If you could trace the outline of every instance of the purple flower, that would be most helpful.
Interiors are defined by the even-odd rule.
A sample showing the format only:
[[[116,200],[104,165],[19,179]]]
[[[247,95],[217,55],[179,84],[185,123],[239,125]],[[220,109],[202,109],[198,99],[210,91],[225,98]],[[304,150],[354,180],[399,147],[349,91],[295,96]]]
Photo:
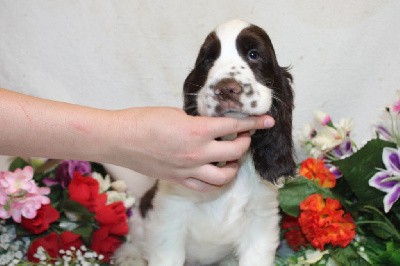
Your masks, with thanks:
[[[56,180],[60,183],[63,188],[67,188],[70,182],[73,177],[75,172],[78,172],[82,174],[82,175],[86,175],[91,173],[91,168],[90,163],[86,161],[70,160],[66,160],[61,162],[57,168],[56,173]]]
[[[369,186],[376,188],[381,191],[387,193],[383,201],[384,205],[384,209],[386,213],[390,211],[395,202],[399,199],[400,195],[400,149],[390,148],[387,147],[383,149],[382,158],[384,164],[386,169],[380,171],[375,174],[369,181]]]
[[[335,147],[332,151],[332,155],[340,159],[343,159],[348,157],[354,153],[354,151],[352,143],[350,139],[348,138],[340,144]]]
[[[376,125],[376,131],[381,137],[382,138],[385,140],[389,141],[393,141],[393,136],[392,134],[386,127],[382,125],[378,125],[377,127]]]

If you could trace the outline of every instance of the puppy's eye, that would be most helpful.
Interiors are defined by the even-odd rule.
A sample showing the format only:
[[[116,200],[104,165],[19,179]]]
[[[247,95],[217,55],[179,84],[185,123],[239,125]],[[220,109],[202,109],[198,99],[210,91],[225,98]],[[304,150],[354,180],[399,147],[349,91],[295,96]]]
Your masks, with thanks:
[[[260,59],[260,53],[255,49],[253,49],[249,51],[247,55],[248,59],[250,59],[252,61],[256,61]]]

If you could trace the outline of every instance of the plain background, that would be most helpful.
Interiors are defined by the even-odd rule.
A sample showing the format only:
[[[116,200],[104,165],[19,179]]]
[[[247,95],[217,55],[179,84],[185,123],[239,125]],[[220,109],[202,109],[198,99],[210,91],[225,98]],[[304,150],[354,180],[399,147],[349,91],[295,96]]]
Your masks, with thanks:
[[[294,121],[295,137],[304,124],[312,122],[315,109],[329,113],[337,121],[344,116],[354,120],[353,136],[359,144],[373,136],[372,126],[381,116],[381,110],[395,100],[395,91],[400,88],[400,15],[400,1],[347,1],[343,0],[311,1],[288,0],[284,1],[237,1],[225,0],[213,1],[163,0],[79,1],[34,1],[2,0],[0,4],[0,87],[9,89],[40,97],[101,108],[116,109],[138,106],[182,106],[182,83],[193,66],[199,47],[208,33],[221,23],[234,18],[241,18],[264,28],[272,39],[281,66],[291,66],[294,78],[295,104]]]

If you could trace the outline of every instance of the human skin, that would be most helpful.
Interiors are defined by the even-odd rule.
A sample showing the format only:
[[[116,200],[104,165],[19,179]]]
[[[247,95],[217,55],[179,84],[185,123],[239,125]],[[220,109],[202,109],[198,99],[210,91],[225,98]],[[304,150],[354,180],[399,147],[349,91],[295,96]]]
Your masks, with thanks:
[[[248,149],[251,141],[249,131],[256,129],[268,128],[274,125],[274,119],[266,115],[241,119],[221,117],[217,118],[188,116],[182,109],[167,107],[138,107],[119,110],[106,110],[43,99],[18,93],[0,88],[0,154],[18,156],[84,160],[114,164],[129,168],[145,175],[168,180],[178,183],[195,190],[204,191],[222,186],[233,179],[238,169],[237,161]],[[238,137],[230,141],[217,141],[216,138],[238,132]],[[226,165],[219,167],[211,162],[228,161]]]

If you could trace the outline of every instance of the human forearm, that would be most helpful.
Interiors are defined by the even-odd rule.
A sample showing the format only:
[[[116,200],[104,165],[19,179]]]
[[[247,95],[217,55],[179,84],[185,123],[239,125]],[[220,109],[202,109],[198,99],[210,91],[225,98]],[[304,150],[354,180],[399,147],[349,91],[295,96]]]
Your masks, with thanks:
[[[107,138],[103,135],[111,132],[107,132],[111,126],[109,117],[113,115],[113,112],[53,101],[32,97],[6,90],[0,88],[0,123],[1,127],[0,140],[0,154],[8,155],[31,156],[66,159],[98,160],[103,158],[108,146],[101,143]]]

